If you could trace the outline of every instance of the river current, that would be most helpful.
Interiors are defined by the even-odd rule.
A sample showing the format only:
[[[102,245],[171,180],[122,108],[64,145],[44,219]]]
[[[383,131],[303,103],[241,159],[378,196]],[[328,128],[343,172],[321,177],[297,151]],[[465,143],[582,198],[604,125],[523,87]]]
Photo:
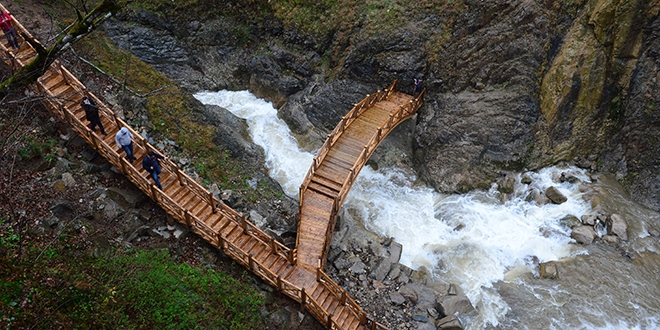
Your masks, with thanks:
[[[577,183],[559,183],[554,180],[561,173],[568,173],[585,182],[591,182],[590,176],[584,170],[572,167],[551,167],[527,174],[533,178],[530,185],[521,184],[519,175],[513,196],[503,202],[496,188],[459,195],[443,195],[419,183],[410,168],[382,168],[376,171],[366,166],[361,172],[343,207],[358,215],[367,229],[384,237],[392,237],[404,246],[400,263],[415,269],[425,265],[436,276],[459,286],[478,310],[478,315],[463,326],[470,329],[660,329],[660,245],[657,238],[649,236],[649,231],[658,230],[660,215],[632,202],[615,180],[610,180],[603,176],[593,185],[605,209],[622,215],[628,223],[629,240],[619,248],[600,242],[587,246],[577,245],[570,237],[570,229],[561,224],[561,219],[568,215],[580,216],[591,212],[591,203],[585,201]],[[279,182],[289,196],[297,199],[298,189],[315,155],[300,149],[296,140],[271,104],[245,91],[198,92],[195,97],[204,103],[218,105],[247,121],[252,140],[264,149],[270,176]],[[544,192],[549,186],[554,186],[568,198],[567,203],[538,205],[524,200],[531,186]],[[537,262],[557,261],[561,277],[556,280],[539,278]]]

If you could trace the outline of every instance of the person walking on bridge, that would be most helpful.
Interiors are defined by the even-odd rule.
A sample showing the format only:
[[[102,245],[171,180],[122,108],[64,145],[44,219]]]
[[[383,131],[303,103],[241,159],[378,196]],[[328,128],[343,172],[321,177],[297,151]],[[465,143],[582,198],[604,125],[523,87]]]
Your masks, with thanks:
[[[15,50],[19,49],[19,44],[18,37],[12,24],[12,19],[11,15],[7,12],[0,10],[1,14],[0,15],[0,27],[3,31],[8,40],[11,47]]]
[[[86,96],[82,100],[81,105],[85,112],[87,120],[90,121],[90,129],[94,132],[97,126],[101,129],[100,130],[103,135],[107,135],[101,122],[99,114],[99,109],[95,102],[94,102]]]
[[[164,157],[152,151],[151,150],[143,160],[142,164],[143,168],[149,172],[155,183],[158,188],[162,190],[161,184],[159,180],[159,175],[161,172],[161,168],[158,159],[166,159],[167,161],[168,157]]]
[[[118,132],[115,137],[115,141],[118,146],[124,149],[130,162],[132,162],[136,160],[133,154],[133,145],[132,141],[133,137],[132,133],[125,127],[122,127]]]

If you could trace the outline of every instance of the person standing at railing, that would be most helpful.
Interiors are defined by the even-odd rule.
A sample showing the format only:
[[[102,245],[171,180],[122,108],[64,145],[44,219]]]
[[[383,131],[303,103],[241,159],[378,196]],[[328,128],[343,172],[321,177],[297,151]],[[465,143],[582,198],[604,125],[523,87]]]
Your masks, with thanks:
[[[415,78],[414,81],[414,95],[415,97],[420,94],[423,88],[423,79],[421,78]]]
[[[101,122],[99,114],[99,109],[95,102],[94,102],[86,96],[82,99],[81,105],[85,112],[87,120],[90,121],[90,130],[95,131],[97,125],[99,127],[102,134],[107,135]]]
[[[11,15],[7,12],[0,10],[1,14],[0,15],[0,27],[3,31],[8,40],[9,43],[14,50],[19,49],[19,44],[18,37],[12,24],[12,19]]]
[[[133,154],[133,145],[132,141],[133,137],[132,133],[125,127],[122,127],[116,135],[115,140],[117,145],[124,149],[130,162],[132,162],[136,160]]]
[[[144,169],[148,171],[153,179],[158,188],[162,190],[161,184],[159,180],[159,175],[161,172],[161,168],[158,159],[163,159],[167,160],[169,157],[164,157],[152,151],[150,151],[147,156],[143,160],[142,165]]]

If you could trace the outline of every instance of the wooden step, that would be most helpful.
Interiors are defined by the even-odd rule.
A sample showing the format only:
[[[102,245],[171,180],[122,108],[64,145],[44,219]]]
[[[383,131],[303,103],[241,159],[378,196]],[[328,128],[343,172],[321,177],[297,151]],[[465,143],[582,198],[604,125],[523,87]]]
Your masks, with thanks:
[[[332,189],[314,182],[310,182],[310,183],[307,188],[333,199],[337,197],[338,193],[339,192]]]

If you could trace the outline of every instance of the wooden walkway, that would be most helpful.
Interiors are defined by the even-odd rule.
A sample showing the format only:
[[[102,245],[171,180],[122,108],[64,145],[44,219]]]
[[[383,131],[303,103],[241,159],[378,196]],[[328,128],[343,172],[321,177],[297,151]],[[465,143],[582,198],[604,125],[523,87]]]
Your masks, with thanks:
[[[163,172],[160,177],[163,190],[157,188],[141,165],[141,161],[149,151],[159,152],[113,112],[59,63],[55,62],[33,87],[34,91],[43,95],[47,107],[138,187],[178,221],[188,226],[194,232],[257,275],[263,280],[301,304],[301,310],[309,312],[330,329],[386,329],[367,315],[354,300],[324,272],[322,266],[337,211],[359,171],[380,141],[396,125],[413,114],[421,103],[408,95],[394,92],[394,84],[389,89],[367,97],[352,110],[328,138],[301,187],[301,214],[299,222],[298,249],[304,249],[303,259],[299,259],[297,249],[290,249],[274,239],[216,198],[211,193],[167,159],[162,161]],[[32,38],[29,33],[14,17],[14,27],[20,35],[21,48],[15,51],[11,49],[5,37],[0,36],[0,54],[5,64],[14,69],[24,66],[36,55],[36,51],[23,39],[22,34]],[[108,136],[90,130],[80,103],[83,96],[91,97],[99,106],[101,120]],[[136,162],[130,163],[114,140],[115,134],[123,127],[127,127],[134,136]],[[362,147],[362,152],[354,153]],[[341,136],[354,136],[349,139]]]
[[[327,255],[338,212],[360,171],[381,141],[400,123],[413,116],[421,105],[424,91],[417,97],[395,91],[396,81],[392,85],[384,90],[368,96],[360,102],[346,115],[342,119],[334,131],[330,134],[314,160],[300,188],[300,207],[297,232],[297,265],[311,272],[323,268]]]

